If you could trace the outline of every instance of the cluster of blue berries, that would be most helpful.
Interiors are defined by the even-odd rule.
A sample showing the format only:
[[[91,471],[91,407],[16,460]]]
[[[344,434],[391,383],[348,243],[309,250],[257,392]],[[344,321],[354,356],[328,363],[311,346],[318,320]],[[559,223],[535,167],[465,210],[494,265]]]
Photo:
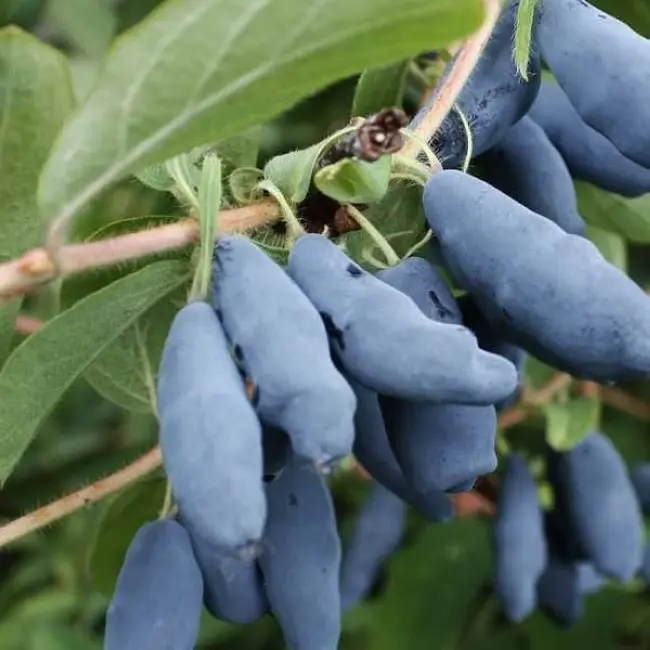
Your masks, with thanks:
[[[511,50],[518,1],[508,2],[472,77],[432,143],[445,169],[430,178],[423,193],[424,214],[435,236],[430,252],[464,295],[455,298],[438,267],[422,257],[411,257],[377,274],[364,270],[325,234],[307,234],[296,239],[284,269],[244,236],[220,236],[213,257],[213,302],[192,302],[177,313],[164,350],[158,382],[161,447],[178,514],[142,527],[127,554],[107,618],[106,650],[190,650],[196,642],[202,605],[216,618],[237,623],[251,622],[269,612],[278,620],[290,650],[336,650],[341,630],[341,613],[368,593],[379,566],[401,543],[407,503],[437,523],[452,517],[451,493],[471,490],[477,478],[496,470],[497,412],[516,398],[527,354],[577,377],[607,384],[650,375],[650,300],[630,278],[607,262],[588,238],[577,208],[573,177],[630,197],[650,190],[650,148],[647,144],[645,79],[636,79],[650,55],[649,41],[582,0],[542,0],[535,16],[527,81],[516,71]],[[650,508],[650,471],[639,469],[632,479],[607,437],[594,431],[569,452],[548,451],[546,475],[554,491],[554,507],[546,512],[539,503],[537,487],[522,456],[507,456],[494,521],[495,587],[508,617],[519,622],[539,605],[567,624],[579,618],[583,594],[596,590],[606,578],[628,581],[644,566],[642,507]],[[325,470],[352,452],[374,480],[347,549],[343,554]],[[477,176],[458,170],[470,145]],[[559,83],[541,82],[542,59]],[[471,143],[460,113],[471,128]]]

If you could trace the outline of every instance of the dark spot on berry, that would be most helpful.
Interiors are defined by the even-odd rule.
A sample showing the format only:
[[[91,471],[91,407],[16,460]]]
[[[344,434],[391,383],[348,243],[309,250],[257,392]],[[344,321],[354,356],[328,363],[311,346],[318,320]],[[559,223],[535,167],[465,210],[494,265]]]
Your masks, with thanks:
[[[452,311],[445,306],[435,292],[431,290],[428,293],[430,299],[434,305],[440,319],[444,321],[453,317],[454,315]]]
[[[330,314],[326,312],[319,312],[325,326],[328,335],[337,345],[341,350],[345,350],[345,343],[342,330],[339,329],[335,324]]]
[[[266,474],[264,475],[263,476],[263,482],[269,484],[267,483],[271,483],[275,480],[276,476],[275,474]]]
[[[346,269],[349,274],[354,277],[359,277],[363,275],[363,270],[361,269],[357,266],[353,264],[349,264]]]
[[[295,494],[291,493],[289,497],[289,504],[294,507],[298,505],[298,500]]]

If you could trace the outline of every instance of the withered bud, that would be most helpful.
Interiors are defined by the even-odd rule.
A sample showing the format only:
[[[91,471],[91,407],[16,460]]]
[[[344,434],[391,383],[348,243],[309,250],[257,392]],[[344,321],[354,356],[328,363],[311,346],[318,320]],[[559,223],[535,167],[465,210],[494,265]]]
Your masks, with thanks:
[[[355,135],[353,150],[356,157],[369,162],[375,161],[383,155],[394,153],[400,150],[404,144],[404,138],[400,131],[408,123],[408,119],[403,110],[396,108],[387,108],[374,115],[370,116],[359,126]]]

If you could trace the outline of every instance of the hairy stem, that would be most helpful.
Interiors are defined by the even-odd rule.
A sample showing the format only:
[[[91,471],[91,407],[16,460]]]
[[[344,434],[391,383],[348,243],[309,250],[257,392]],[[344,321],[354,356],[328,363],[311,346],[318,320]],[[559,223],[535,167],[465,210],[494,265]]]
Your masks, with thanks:
[[[598,394],[602,403],[605,404],[645,422],[650,422],[650,404],[618,388],[598,386]]]
[[[65,277],[88,269],[113,265],[160,252],[181,248],[196,241],[198,237],[198,223],[193,219],[185,219],[171,224],[94,242],[65,245],[57,251],[57,266],[46,248],[32,249],[13,261],[0,265],[0,301],[26,292],[32,287],[58,277]],[[235,232],[248,230],[279,218],[280,209],[275,201],[269,200],[259,203],[221,212],[219,216],[219,224],[221,232]]]
[[[150,473],[161,465],[162,461],[161,451],[159,447],[155,447],[132,463],[111,475],[47,505],[29,513],[5,525],[0,527],[0,548],[30,533],[40,529],[84,507],[94,503],[134,482]]]
[[[484,22],[478,30],[464,42],[459,51],[454,64],[447,77],[436,92],[436,98],[432,103],[428,112],[416,127],[415,134],[421,139],[427,142],[431,140],[456,102],[462,90],[472,73],[486,44],[490,37],[497,21],[501,8],[501,0],[484,0],[485,12]],[[411,139],[402,150],[402,155],[414,157],[418,155],[419,145]]]
[[[522,402],[527,405],[540,406],[550,402],[554,396],[565,388],[569,386],[572,381],[572,377],[565,373],[556,373],[548,382],[538,389],[529,389],[525,390],[522,396]]]

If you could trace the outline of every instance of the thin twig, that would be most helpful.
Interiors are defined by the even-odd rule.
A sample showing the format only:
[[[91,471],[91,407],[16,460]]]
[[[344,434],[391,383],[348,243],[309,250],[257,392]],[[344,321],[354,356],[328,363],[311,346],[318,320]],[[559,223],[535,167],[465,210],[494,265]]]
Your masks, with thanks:
[[[464,42],[459,51],[456,59],[447,77],[436,92],[436,99],[432,104],[429,111],[416,127],[415,132],[420,138],[428,142],[432,139],[457,100],[463,88],[470,77],[490,37],[498,19],[501,8],[501,0],[484,0],[485,12],[484,22],[478,30]],[[409,141],[402,150],[404,155],[414,157],[418,155],[418,147],[413,141]]]
[[[452,494],[451,499],[454,506],[454,513],[455,517],[462,517],[485,516],[490,517],[494,515],[496,510],[495,505],[479,493],[474,490],[469,492]]]
[[[155,447],[132,463],[111,475],[75,492],[0,527],[0,548],[30,533],[40,529],[84,507],[94,503],[134,482],[150,473],[161,465],[162,459],[160,448]]]
[[[633,396],[618,388],[600,387],[599,393],[602,403],[633,416],[645,422],[650,422],[650,404],[641,399]]]
[[[551,378],[548,382],[538,389],[534,389],[530,388],[525,390],[522,396],[522,401],[526,404],[536,406],[540,406],[546,404],[551,401],[554,396],[570,385],[572,378],[569,374],[563,373],[558,373]]]
[[[181,248],[196,241],[198,234],[198,223],[193,219],[184,219],[171,224],[92,242],[67,245],[59,250],[57,256],[59,275],[65,277],[84,270],[112,265],[160,252]],[[0,301],[24,293],[32,287],[57,277],[56,267],[48,251],[42,247],[33,249],[13,261],[0,265]],[[219,218],[220,232],[244,231],[277,219],[281,213],[276,201],[268,200],[259,203],[221,212]]]
[[[585,397],[600,399],[600,391],[601,387],[597,383],[589,381],[579,381],[579,389],[582,396]]]
[[[529,418],[530,414],[526,409],[519,407],[513,407],[501,413],[498,418],[498,425],[501,430],[513,427]]]

